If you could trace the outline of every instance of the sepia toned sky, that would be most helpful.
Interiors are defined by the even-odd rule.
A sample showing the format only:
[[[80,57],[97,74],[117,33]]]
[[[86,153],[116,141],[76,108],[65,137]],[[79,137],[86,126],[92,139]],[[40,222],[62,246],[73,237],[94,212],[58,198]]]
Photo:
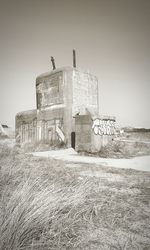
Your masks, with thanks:
[[[150,0],[0,0],[0,122],[14,127],[15,123],[15,116],[17,112],[36,108],[35,91],[35,78],[40,74],[48,71],[52,69],[50,57],[55,56],[57,67],[68,66],[72,66],[72,49],[75,48],[77,53],[77,67],[81,69],[89,71],[97,76],[99,80],[100,98],[100,113],[103,114],[116,116],[118,124],[122,126],[150,127],[150,114],[149,110],[150,104]]]

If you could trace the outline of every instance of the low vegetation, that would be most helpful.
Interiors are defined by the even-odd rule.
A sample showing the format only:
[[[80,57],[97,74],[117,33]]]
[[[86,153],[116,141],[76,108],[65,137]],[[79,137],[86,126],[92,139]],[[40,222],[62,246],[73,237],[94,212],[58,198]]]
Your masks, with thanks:
[[[140,141],[125,141],[117,140],[112,142],[106,146],[101,148],[100,152],[94,153],[84,152],[80,152],[81,155],[87,155],[99,157],[106,158],[128,158],[145,155],[150,155],[150,141],[149,143]]]
[[[85,164],[77,164],[65,163],[57,160],[37,158],[30,155],[24,154],[23,150],[17,147],[7,143],[0,143],[0,199],[0,250],[42,250],[53,249],[104,250],[128,250],[141,249],[146,250],[150,249],[150,173],[131,170],[124,170],[112,168],[105,168],[100,166]]]

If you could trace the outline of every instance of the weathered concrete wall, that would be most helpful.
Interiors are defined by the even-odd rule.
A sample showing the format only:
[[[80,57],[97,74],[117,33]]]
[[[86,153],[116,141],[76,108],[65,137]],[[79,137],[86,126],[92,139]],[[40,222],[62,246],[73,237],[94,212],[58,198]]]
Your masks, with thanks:
[[[105,146],[110,142],[111,142],[115,134],[115,117],[107,116],[97,116],[99,117],[93,119],[91,115],[89,114],[87,115],[77,115],[75,118],[75,123],[76,143],[76,150],[79,151],[98,152],[101,148]]]
[[[37,103],[37,107],[38,109],[50,106],[55,104],[59,104],[64,102],[63,99],[63,92],[64,94],[63,87],[63,71],[59,70],[60,71],[55,70],[53,73],[53,71],[49,73],[37,77],[36,82],[36,91]]]
[[[94,76],[86,72],[82,72],[76,69],[74,69],[73,72],[73,101],[72,110],[73,116],[77,114],[78,113],[82,114],[86,114],[86,109],[93,110],[91,111],[98,114],[99,112],[98,93],[98,79]]]
[[[38,110],[37,113],[37,118],[38,124],[37,128],[39,136],[38,137],[38,141],[47,142],[45,143],[50,143],[58,141],[60,139],[57,134],[56,131],[57,126],[63,130],[63,124],[64,108],[62,107],[57,106],[53,106],[46,110]]]
[[[72,114],[72,97],[73,93],[72,86],[72,79],[73,69],[70,67],[69,67],[64,70],[64,102],[65,106],[64,115],[64,133],[66,137],[67,146],[70,147],[71,145],[71,132],[75,130],[73,130],[74,124],[74,122]]]
[[[76,144],[75,149],[78,151],[85,151],[90,152],[91,144],[91,139],[92,141],[91,135],[91,131],[92,123],[91,116],[89,115],[77,115],[75,118],[75,128]]]
[[[29,142],[36,141],[36,137],[37,123],[37,110],[31,110],[29,111],[21,112],[16,115],[16,126],[15,124],[16,130],[15,128],[16,134],[16,141],[20,143],[27,142]]]
[[[60,140],[58,133],[56,132],[57,128],[61,129],[63,132],[63,123],[64,109],[62,108],[54,108],[56,109],[45,110],[41,110],[26,112],[19,113],[16,117],[16,137],[18,142],[24,143],[31,142],[33,143],[41,141],[41,142],[50,143],[55,142]]]

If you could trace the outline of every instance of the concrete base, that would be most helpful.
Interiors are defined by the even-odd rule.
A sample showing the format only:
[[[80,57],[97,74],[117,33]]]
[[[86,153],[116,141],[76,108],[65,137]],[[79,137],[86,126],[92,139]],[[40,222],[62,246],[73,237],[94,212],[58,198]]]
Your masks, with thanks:
[[[97,115],[96,117],[92,117],[92,115],[88,114],[86,115],[80,115],[75,117],[75,124],[76,144],[76,148],[75,146],[76,151],[96,152],[100,151],[101,148],[105,146],[110,142],[111,142],[115,134],[115,117],[107,116],[103,116]]]

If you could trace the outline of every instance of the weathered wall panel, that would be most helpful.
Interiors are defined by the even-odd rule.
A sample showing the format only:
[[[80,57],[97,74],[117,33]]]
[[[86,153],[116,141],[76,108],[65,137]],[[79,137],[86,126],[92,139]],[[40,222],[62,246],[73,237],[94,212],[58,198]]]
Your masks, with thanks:
[[[63,73],[62,71],[58,71],[58,72],[51,73],[46,76],[39,76],[36,80],[36,89],[37,103],[37,107],[38,109],[50,106],[55,104],[59,104],[64,102],[63,97]]]
[[[94,112],[99,113],[98,94],[98,81],[96,77],[86,72],[81,72],[77,70],[74,70],[73,73],[73,105],[72,109],[73,115],[76,115],[76,113],[85,114],[87,109],[89,108],[91,111],[91,108]]]

